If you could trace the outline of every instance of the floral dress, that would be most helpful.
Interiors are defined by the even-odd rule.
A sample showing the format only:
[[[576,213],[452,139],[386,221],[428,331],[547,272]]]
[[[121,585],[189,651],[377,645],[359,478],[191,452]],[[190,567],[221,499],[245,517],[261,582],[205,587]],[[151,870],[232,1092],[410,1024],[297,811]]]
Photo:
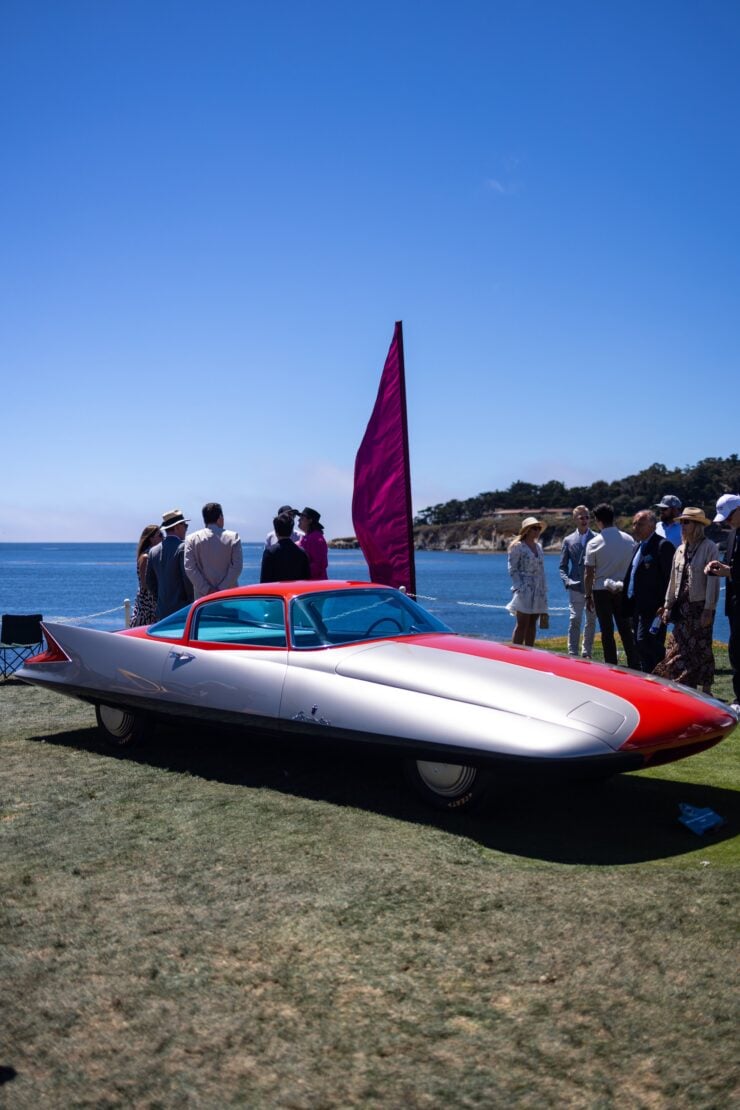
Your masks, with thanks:
[[[713,625],[703,626],[701,622],[705,607],[704,600],[690,601],[690,580],[687,571],[691,561],[691,552],[687,549],[687,563],[672,610],[672,618],[675,622],[672,634],[668,637],[665,657],[653,670],[654,674],[694,688],[711,688],[715,675],[715,663],[712,646]]]
[[[154,596],[146,587],[146,570],[148,557],[146,553],[140,557],[137,572],[139,587],[134,602],[131,621],[131,627],[150,625],[156,620],[156,602]]]
[[[536,542],[534,551],[524,541],[517,541],[510,547],[508,555],[508,570],[513,583],[511,588],[513,596],[506,608],[512,613],[545,614],[548,610],[547,589],[545,575],[543,550],[540,543]]]

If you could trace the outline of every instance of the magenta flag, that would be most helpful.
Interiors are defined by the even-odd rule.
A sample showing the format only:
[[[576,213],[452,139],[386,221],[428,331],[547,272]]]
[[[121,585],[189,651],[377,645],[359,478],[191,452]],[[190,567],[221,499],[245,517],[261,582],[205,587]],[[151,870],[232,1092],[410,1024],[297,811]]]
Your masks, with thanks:
[[[402,586],[411,594],[416,593],[404,365],[402,323],[398,320],[382,374],[375,405],[355,461],[354,487],[352,513],[355,534],[368,565],[372,581],[398,588]]]

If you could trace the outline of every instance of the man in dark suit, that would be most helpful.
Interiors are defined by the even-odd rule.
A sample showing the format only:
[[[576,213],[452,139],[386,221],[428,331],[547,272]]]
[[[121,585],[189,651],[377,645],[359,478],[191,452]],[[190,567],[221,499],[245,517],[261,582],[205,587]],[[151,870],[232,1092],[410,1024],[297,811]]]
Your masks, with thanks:
[[[717,511],[714,522],[729,526],[731,530],[726,547],[725,562],[714,560],[710,561],[705,568],[704,573],[724,577],[726,581],[725,611],[729,621],[730,631],[728,646],[729,661],[732,672],[734,697],[731,708],[740,713],[740,588],[738,584],[740,580],[740,494],[725,494],[719,498],[716,505]]]
[[[624,579],[623,590],[623,610],[631,620],[635,643],[642,671],[650,673],[665,655],[665,642],[666,626],[662,623],[653,631],[651,627],[664,602],[675,548],[673,544],[656,532],[656,514],[650,510],[642,510],[633,516],[632,531],[637,544]]]
[[[147,587],[156,600],[156,619],[160,620],[193,601],[193,586],[185,573],[184,564],[184,541],[189,521],[184,518],[181,510],[177,509],[164,513],[161,528],[165,535],[164,540],[151,549],[148,556],[146,578]]]
[[[262,558],[260,582],[270,582],[304,580],[310,579],[310,566],[307,554],[290,539],[294,524],[292,509],[289,513],[279,514],[274,518],[273,525],[278,545],[264,549]]]

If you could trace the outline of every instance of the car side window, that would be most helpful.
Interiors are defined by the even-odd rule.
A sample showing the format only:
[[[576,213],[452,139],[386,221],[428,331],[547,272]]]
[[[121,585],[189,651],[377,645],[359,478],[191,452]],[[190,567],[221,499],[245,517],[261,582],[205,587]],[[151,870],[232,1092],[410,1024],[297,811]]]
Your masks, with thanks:
[[[281,648],[287,645],[283,601],[278,598],[255,596],[247,598],[232,598],[203,603],[196,611],[190,637],[191,641],[254,647],[268,647]]]
[[[184,634],[187,621],[190,611],[190,604],[149,627],[147,631],[147,636],[175,639],[181,638]]]

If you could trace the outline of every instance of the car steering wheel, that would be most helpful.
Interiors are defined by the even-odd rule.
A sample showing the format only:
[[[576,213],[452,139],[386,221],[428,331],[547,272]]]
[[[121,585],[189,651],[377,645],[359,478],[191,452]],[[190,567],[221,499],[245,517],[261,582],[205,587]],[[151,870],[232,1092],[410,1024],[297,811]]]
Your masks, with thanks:
[[[376,627],[385,623],[389,623],[395,626],[398,632],[402,633],[403,630],[401,625],[395,618],[388,616],[383,616],[372,623],[368,628],[365,635],[370,635]]]

